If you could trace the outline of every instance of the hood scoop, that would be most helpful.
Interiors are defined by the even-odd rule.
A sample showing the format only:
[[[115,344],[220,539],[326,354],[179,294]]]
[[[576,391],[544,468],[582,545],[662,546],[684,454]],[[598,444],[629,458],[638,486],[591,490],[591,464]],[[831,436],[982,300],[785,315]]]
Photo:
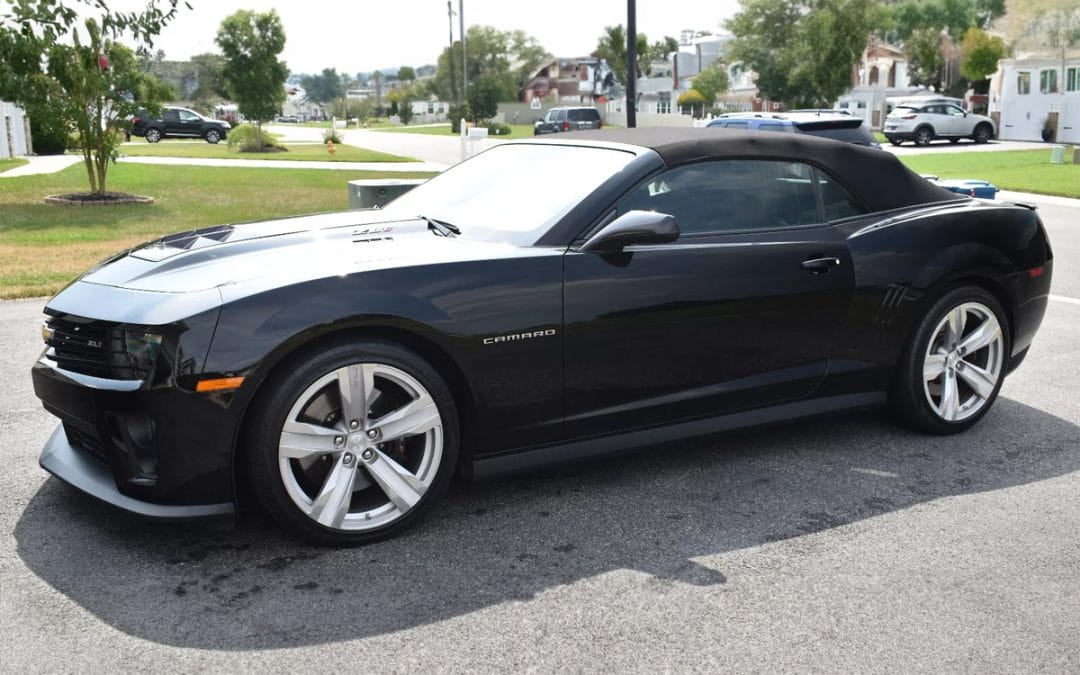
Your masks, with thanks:
[[[134,257],[153,262],[158,262],[184,252],[224,243],[230,239],[235,231],[235,227],[231,225],[224,225],[205,228],[173,234],[154,241],[130,254]]]

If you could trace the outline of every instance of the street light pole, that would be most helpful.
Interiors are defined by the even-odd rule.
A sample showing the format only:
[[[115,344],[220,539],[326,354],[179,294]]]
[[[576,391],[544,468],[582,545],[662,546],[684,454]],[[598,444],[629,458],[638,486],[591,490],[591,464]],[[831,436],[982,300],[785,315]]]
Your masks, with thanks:
[[[627,128],[636,128],[636,35],[636,0],[628,0],[627,19],[627,73],[628,75],[626,112]]]
[[[449,62],[449,69],[452,99],[456,104],[457,100],[457,94],[453,46],[452,28],[453,24],[452,18],[454,13],[452,9],[452,0],[447,0],[449,32],[449,50],[448,54]]]

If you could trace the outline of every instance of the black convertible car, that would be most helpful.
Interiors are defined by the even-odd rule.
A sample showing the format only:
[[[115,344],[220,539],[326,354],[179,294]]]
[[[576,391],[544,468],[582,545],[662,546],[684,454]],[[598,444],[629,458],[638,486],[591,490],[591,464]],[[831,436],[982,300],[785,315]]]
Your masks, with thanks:
[[[434,178],[380,210],[346,212],[209,228],[172,235],[115,256],[90,270],[47,303],[43,354],[32,371],[36,394],[62,422],[41,454],[41,466],[73,486],[121,508],[158,518],[227,515],[249,494],[285,526],[313,540],[338,544],[367,541],[400,531],[433,506],[455,472],[477,478],[703,434],[842,410],[887,405],[907,424],[934,435],[962,431],[988,412],[1006,375],[1024,358],[1044,317],[1053,255],[1034,207],[969,200],[935,186],[909,171],[888,153],[811,137],[727,130],[597,130],[500,145]]]

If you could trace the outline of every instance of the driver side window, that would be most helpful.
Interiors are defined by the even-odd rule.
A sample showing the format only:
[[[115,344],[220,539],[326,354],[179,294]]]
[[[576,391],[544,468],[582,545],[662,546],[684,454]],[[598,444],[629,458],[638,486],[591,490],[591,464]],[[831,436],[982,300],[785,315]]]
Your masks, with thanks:
[[[676,167],[644,181],[623,197],[616,207],[620,214],[630,210],[657,211],[675,216],[681,234],[687,236],[764,230],[815,224],[820,222],[813,172],[810,166],[796,162],[749,160],[721,160],[702,162]]]

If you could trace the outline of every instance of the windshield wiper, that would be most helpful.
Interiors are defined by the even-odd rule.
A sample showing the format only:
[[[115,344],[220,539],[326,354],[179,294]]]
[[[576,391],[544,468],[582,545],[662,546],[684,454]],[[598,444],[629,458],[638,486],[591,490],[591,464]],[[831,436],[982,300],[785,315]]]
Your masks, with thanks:
[[[459,227],[450,223],[432,218],[424,215],[417,216],[427,222],[428,228],[440,236],[446,237],[460,235],[461,231]]]

